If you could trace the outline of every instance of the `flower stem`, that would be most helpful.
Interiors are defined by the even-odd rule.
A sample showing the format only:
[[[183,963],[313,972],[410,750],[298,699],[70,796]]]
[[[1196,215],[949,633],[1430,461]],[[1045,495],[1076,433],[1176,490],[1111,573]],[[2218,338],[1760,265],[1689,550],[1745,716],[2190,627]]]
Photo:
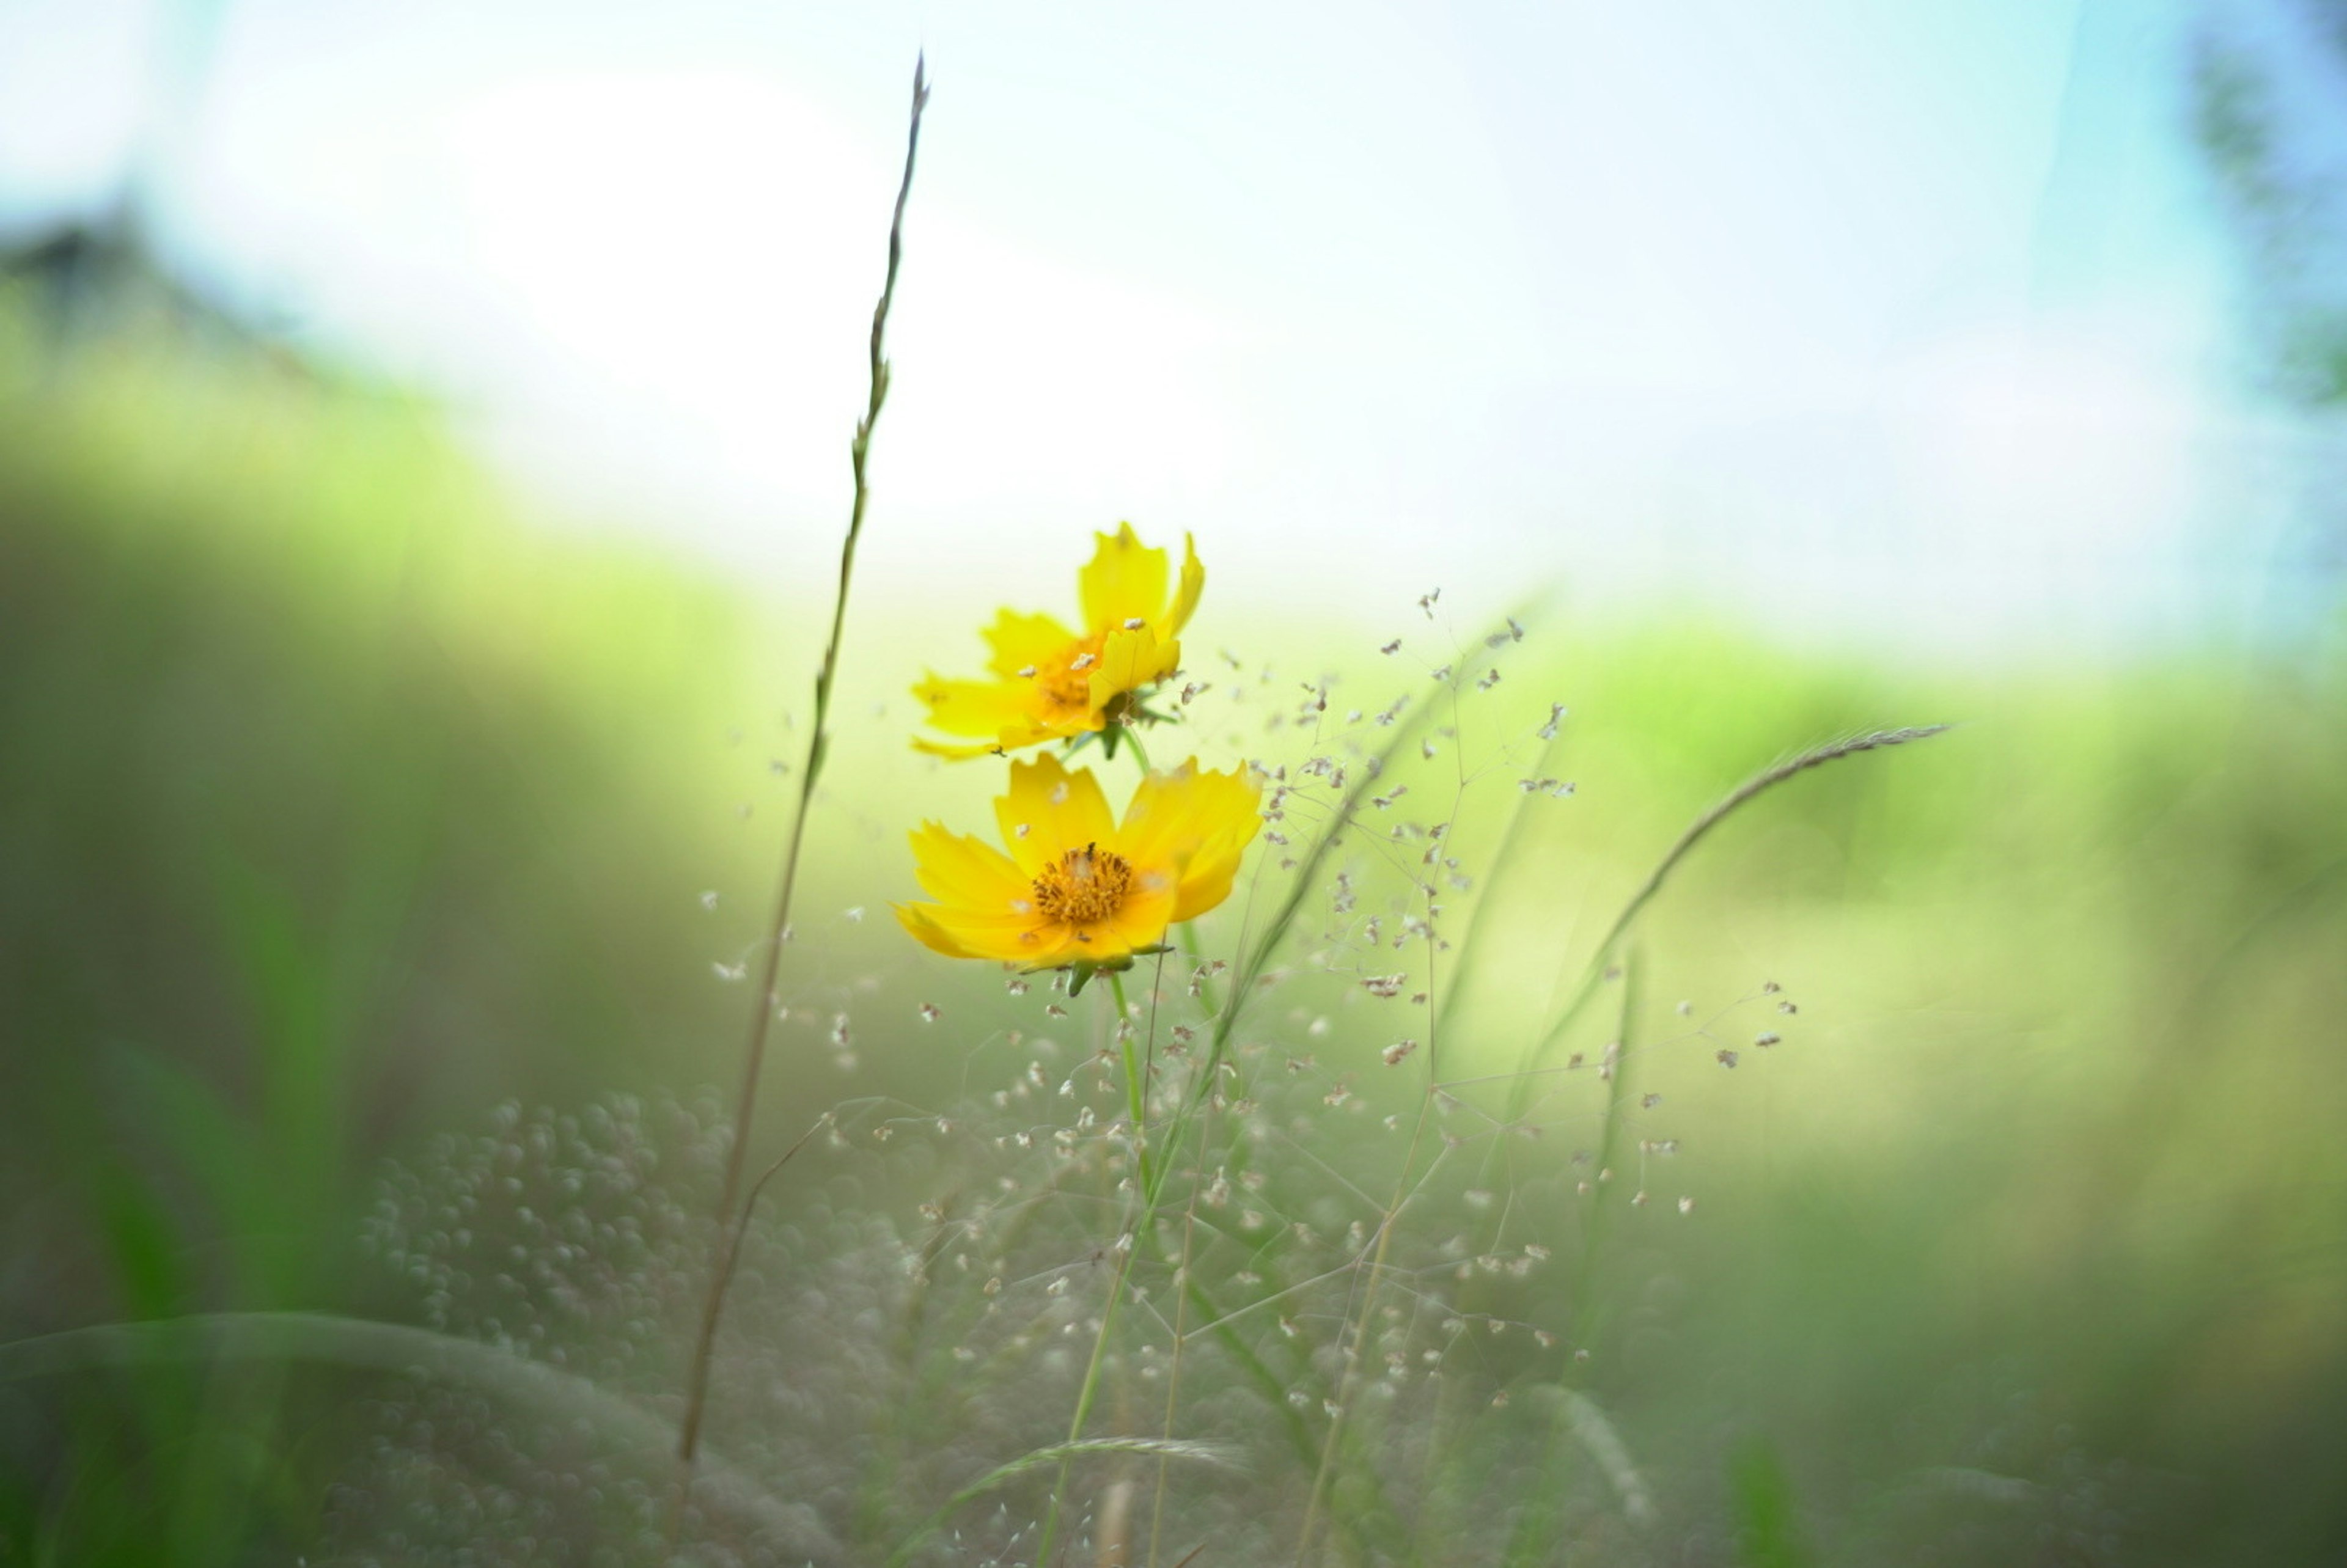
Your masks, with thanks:
[[[901,261],[903,222],[915,166],[922,115],[928,96],[924,60],[917,59],[905,165],[889,231],[886,280],[874,313],[869,343],[868,405],[850,446],[855,494],[843,548],[829,638],[815,678],[814,715],[793,824],[784,852],[775,907],[764,944],[761,979],[753,999],[741,1086],[716,1210],[718,1225],[711,1272],[692,1358],[678,1446],[679,1471],[671,1515],[670,1544],[671,1555],[681,1535],[706,1404],[714,1338],[748,1213],[741,1189],[770,1022],[776,1005],[776,980],[789,922],[809,811],[827,753],[827,725],[856,549],[868,503],[867,463],[871,436],[889,389],[889,364],[885,354],[885,333]]]
[[[1128,1025],[1130,1011],[1120,970],[1107,970],[1115,1015],[1113,1027],[1126,1077],[1128,1106],[1141,1200],[1131,1235],[1123,1236],[1115,1276],[1077,1399],[1067,1443],[1079,1444],[1097,1393],[1118,1311],[1140,1242],[1153,1225],[1160,1195],[1162,1175],[1153,1163],[1147,1143],[1146,1106],[1146,1073]],[[1041,1527],[1035,1562],[1040,1565],[1050,1563],[1073,1456],[1072,1452],[1061,1461]],[[1178,1121],[1172,1137],[1179,1138],[1182,1125]]]
[[[1136,726],[1128,724],[1121,726],[1123,745],[1130,747],[1144,777],[1153,771],[1150,759],[1139,737],[1139,732]]]

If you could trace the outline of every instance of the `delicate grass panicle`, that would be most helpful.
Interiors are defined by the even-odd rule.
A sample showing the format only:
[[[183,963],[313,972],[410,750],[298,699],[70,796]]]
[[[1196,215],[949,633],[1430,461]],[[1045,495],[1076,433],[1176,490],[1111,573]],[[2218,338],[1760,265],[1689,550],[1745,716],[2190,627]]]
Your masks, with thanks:
[[[1707,812],[1579,962],[1615,1006],[1587,1033],[1452,998],[1505,979],[1481,973],[1491,933],[1522,922],[1545,891],[1507,874],[1574,798],[1552,779],[1563,717],[1548,700],[1501,706],[1522,634],[1512,628],[1440,652],[1447,671],[1380,704],[1230,660],[1171,712],[1198,745],[1246,744],[1245,761],[1103,782],[1048,754],[1000,763],[999,851],[933,825],[915,830],[905,867],[963,922],[997,908],[1001,924],[928,926],[910,902],[903,978],[950,1000],[904,1048],[933,1053],[941,1093],[846,1100],[825,1120],[768,1219],[712,1232],[706,1206],[733,1149],[717,1106],[613,1100],[574,1117],[518,1112],[389,1184],[369,1245],[410,1280],[437,1330],[576,1374],[603,1392],[667,1409],[702,1311],[692,1281],[712,1235],[730,1238],[733,1295],[712,1354],[702,1482],[671,1522],[653,1456],[573,1439],[525,1459],[496,1444],[479,1396],[421,1385],[388,1408],[379,1479],[337,1503],[352,1536],[479,1528],[643,1543],[715,1562],[1178,1563],[1204,1545],[1216,1561],[1549,1562],[1568,1542],[1645,1555],[1662,1519],[1706,1517],[1709,1495],[1634,1443],[1607,1403],[1609,1231],[1680,1222],[1694,1194],[1670,1175],[1680,1147],[1659,1082],[1665,1064],[1799,1036],[1793,999],[1765,980],[1717,1003],[1648,1015],[1631,931],[1685,846],[1774,782],[1881,739],[1804,753]],[[1456,1035],[1474,1020],[1513,1023],[1515,1062]],[[1215,804],[1156,824],[1156,800],[1208,778]],[[975,957],[1000,976],[982,991],[954,989],[949,958]],[[1071,855],[1091,859],[1092,888],[1043,897]],[[825,1003],[793,1006],[837,1046],[850,1026]]]
[[[907,743],[999,780],[991,841],[934,820],[856,898],[890,897],[910,942],[858,1005],[902,1025],[860,1023],[783,962],[801,852],[818,796],[875,425],[889,387],[884,343],[927,85],[917,73],[911,133],[871,341],[869,400],[852,443],[855,496],[774,917],[757,954],[743,1081],[731,1106],[614,1098],[571,1116],[515,1110],[388,1180],[366,1245],[412,1293],[433,1333],[532,1370],[533,1424],[516,1431],[493,1389],[426,1370],[382,1408],[372,1477],[336,1494],[335,1538],[452,1557],[497,1547],[522,1557],[792,1563],[1550,1563],[1582,1554],[1659,1561],[1672,1530],[1712,1518],[1709,1483],[1637,1449],[1604,1376],[1614,1348],[1610,1234],[1638,1225],[1649,1247],[1692,1209],[1661,1069],[1799,1040],[1791,1001],[1763,982],[1655,1024],[1636,927],[1675,868],[1724,819],[1801,770],[1935,733],[1890,730],[1817,749],[1763,774],[1697,819],[1592,946],[1559,932],[1552,840],[1577,792],[1563,774],[1568,709],[1542,691],[1517,618],[1461,641],[1430,592],[1407,634],[1302,679],[1182,641],[1212,610],[1198,550],[1151,548],[1129,524],[1098,535],[1076,576],[1077,621],[1004,609],[986,627],[988,675],[917,684],[928,731]],[[876,1091],[833,1105],[748,1181],[760,1068],[777,1017],[813,1022],[844,1072],[873,1075]],[[599,1419],[607,1402],[674,1421],[673,1458],[641,1422]],[[1143,737],[1172,730],[1185,762],[1154,769]],[[1542,1013],[1523,999],[1562,978],[1563,1008]],[[1588,1001],[1611,989],[1616,1004],[1594,1030]]]

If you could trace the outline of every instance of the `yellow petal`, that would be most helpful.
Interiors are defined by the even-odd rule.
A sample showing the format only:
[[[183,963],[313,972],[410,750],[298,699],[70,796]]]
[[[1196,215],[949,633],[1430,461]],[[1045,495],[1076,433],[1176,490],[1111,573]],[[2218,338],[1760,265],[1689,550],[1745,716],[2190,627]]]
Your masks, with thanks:
[[[1166,552],[1143,545],[1128,522],[1113,536],[1098,533],[1095,558],[1080,572],[1080,595],[1085,626],[1094,633],[1120,627],[1136,618],[1145,623],[1163,618],[1166,606],[1168,566]]]
[[[1218,906],[1227,898],[1233,888],[1247,838],[1226,837],[1204,848],[1191,859],[1182,874],[1171,917],[1173,922],[1186,921]]]
[[[1087,723],[1084,715],[1077,714],[1056,720],[1024,715],[1016,723],[1006,726],[989,741],[960,744],[916,736],[911,743],[917,752],[951,760],[965,760],[989,755],[999,755],[1029,746],[1055,742],[1101,727],[1098,723]]]
[[[979,958],[984,955],[969,950],[935,923],[930,915],[936,906],[897,903],[892,906],[901,924],[907,931],[926,946],[948,957],[961,958]]]
[[[1027,915],[1032,912],[1015,907],[1031,890],[1031,877],[1021,873],[1010,857],[974,837],[953,833],[933,822],[910,834],[917,877],[923,888],[944,905],[963,912],[990,916]]]
[[[1058,861],[1067,849],[1112,841],[1114,826],[1097,779],[1088,769],[1071,774],[1049,754],[1012,764],[1009,792],[995,803],[1003,841],[1020,870],[1031,878],[1045,865]]]
[[[1228,841],[1234,857],[1260,830],[1260,787],[1245,771],[1200,771],[1194,757],[1170,772],[1152,773],[1136,789],[1117,835],[1117,849],[1137,866],[1169,866],[1181,873],[1204,848]]]
[[[1039,927],[1031,917],[980,917],[931,904],[895,905],[901,924],[926,945],[947,956],[1030,964],[1053,948],[1058,939],[1052,927]]]
[[[998,749],[1007,751],[1064,739],[1102,727],[1098,714],[1081,712],[1067,712],[1059,713],[1029,713],[999,733],[997,738]]]
[[[1020,671],[1047,668],[1054,659],[1063,661],[1080,639],[1055,618],[1046,614],[1023,614],[1006,609],[999,611],[995,622],[984,634],[992,652],[989,669],[1007,680],[1032,680],[1032,675],[1021,675]]]
[[[1118,695],[1148,687],[1170,675],[1179,666],[1180,646],[1177,641],[1161,641],[1152,630],[1112,631],[1089,680],[1094,729],[1105,722],[1101,713]]]
[[[927,723],[948,734],[996,739],[1007,727],[1019,724],[1028,717],[1029,690],[1025,682],[947,680],[933,675],[912,690],[915,696],[928,706]]]
[[[1007,749],[999,740],[962,744],[939,742],[917,736],[911,742],[915,749],[927,754],[952,760],[968,760],[981,756],[996,754]]]
[[[1160,944],[1174,914],[1176,901],[1172,873],[1162,871],[1142,873],[1138,885],[1112,920],[1098,934],[1099,939],[1114,948],[1120,955]]]
[[[1059,967],[1092,956],[1092,945],[1077,940],[1072,928],[1053,923],[1039,928],[1034,934],[1034,940],[1013,960],[1030,970]]]
[[[1205,572],[1195,553],[1194,538],[1185,533],[1185,553],[1174,601],[1163,617],[1163,624],[1157,629],[1163,637],[1171,638],[1178,635],[1194,613],[1203,590]]]

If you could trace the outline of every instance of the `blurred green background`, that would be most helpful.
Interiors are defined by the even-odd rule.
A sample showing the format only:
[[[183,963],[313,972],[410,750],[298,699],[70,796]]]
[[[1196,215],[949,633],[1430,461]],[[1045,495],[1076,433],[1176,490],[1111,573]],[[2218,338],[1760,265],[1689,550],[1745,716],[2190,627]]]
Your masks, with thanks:
[[[1801,1002],[1781,1045],[1722,1072],[1706,1038],[1655,1051],[1638,1085],[1666,1093],[1685,1150],[1657,1204],[1623,1219],[1610,1352],[1591,1375],[1635,1452],[1727,1522],[1690,1562],[2336,1561],[2347,1535],[2347,702],[2337,638],[2254,657],[2220,648],[1962,677],[1928,664],[1791,653],[1714,624],[1535,626],[1505,689],[1573,708],[1553,763],[1579,792],[1542,804],[1490,915],[1453,1050],[1501,1071],[1612,910],[1696,810],[1788,747],[1876,723],[1956,720],[1952,734],[1795,780],[1729,821],[1673,882],[1644,931],[1642,993],[1662,1035],[1685,997],[1731,1037],[1778,1020],[1753,998],[1765,979]],[[541,534],[444,439],[431,406],[357,377],[133,323],[61,352],[23,290],[0,314],[0,1318],[8,1337],[223,1309],[306,1308],[420,1322],[419,1293],[356,1249],[382,1163],[481,1130],[501,1100],[559,1106],[732,1081],[743,989],[721,976],[754,941],[800,743],[788,710],[812,662],[809,591],[756,594],[635,549]],[[852,611],[838,769],[823,794],[763,1119],[770,1143],[850,1093],[923,1098],[983,1027],[1016,1018],[997,980],[916,950],[885,916],[912,888],[900,828],[923,815],[975,826],[988,781],[914,762],[901,748],[920,641],[901,629],[937,587],[867,580]],[[206,1377],[200,1359],[164,1375],[52,1370],[0,1383],[0,1561],[242,1561],[294,1551],[354,1436],[319,1389]],[[1281,628],[1281,658],[1320,650],[1347,691],[1383,700],[1378,627]],[[1378,1024],[1342,1013],[1317,1053],[1367,1067]],[[1461,858],[1489,855],[1512,775],[1460,828]],[[1198,730],[1200,749],[1265,743],[1236,708]],[[914,1167],[871,1200],[901,1214],[933,1178]],[[1208,600],[1204,636],[1244,644]],[[851,1071],[828,1031],[854,1017]]]
[[[1372,835],[1458,810],[1441,1060],[1465,1103],[1404,1225],[1409,1359],[1331,1490],[1337,1557],[1694,1565],[2347,1563],[2347,624],[2342,610],[2347,16],[2338,0],[1888,7],[1214,10],[1153,33],[1084,14],[597,6],[29,4],[0,20],[0,1563],[651,1562],[754,957],[803,759],[903,81],[917,39],[952,61],[913,209],[902,383],[891,406],[753,1153],[842,1115],[768,1193],[721,1347],[701,1562],[878,1562],[960,1485],[1063,1432],[1116,1200],[1106,1163],[1056,1164],[1054,1131],[1118,1113],[1091,1061],[1105,1015],[917,949],[887,914],[913,893],[907,825],[981,826],[996,774],[912,754],[913,681],[966,666],[998,601],[1064,610],[1092,527],[1194,528],[1211,576],[1187,663],[1214,687],[1156,757],[1299,764],[1308,692],[1372,715],[1475,651],[1471,604],[1522,591],[1528,634],[1395,775],[1413,791],[1338,857],[1239,1037],[1256,1119],[1216,1156],[1278,1223],[1201,1268],[1227,1304],[1343,1258],[1382,1203],[1431,1050],[1382,1067],[1409,1013],[1353,982],[1425,961],[1389,948],[1426,838]],[[1351,1275],[1197,1343],[1182,1431],[1228,1445],[1245,1473],[1179,1482],[1214,1561],[1288,1560]],[[1868,728],[1937,721],[1947,734],[1799,775],[1734,815],[1677,870],[1563,1050],[1632,1040],[1613,1143],[1594,1071],[1538,1081],[1534,1138],[1480,1123],[1655,860],[1706,804],[1790,750]],[[1046,1482],[1028,1474],[958,1513],[921,1561],[1016,1561]],[[1133,1313],[1094,1430],[1143,1430],[1154,1319]],[[1204,923],[1211,955],[1260,917],[1243,896]]]

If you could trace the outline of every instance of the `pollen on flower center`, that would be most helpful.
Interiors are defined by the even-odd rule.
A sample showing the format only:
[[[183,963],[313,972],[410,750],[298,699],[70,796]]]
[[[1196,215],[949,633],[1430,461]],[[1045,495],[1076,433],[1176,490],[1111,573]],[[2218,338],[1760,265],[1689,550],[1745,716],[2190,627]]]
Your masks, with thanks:
[[[1056,707],[1073,712],[1087,712],[1091,707],[1091,673],[1100,665],[1105,637],[1094,636],[1079,640],[1036,669],[1033,678],[1044,697]]]
[[[1133,876],[1130,863],[1113,852],[1099,850],[1092,843],[1065,852],[1057,862],[1045,866],[1031,882],[1035,908],[1047,919],[1072,926],[1093,925],[1112,918],[1121,907],[1132,886]]]

